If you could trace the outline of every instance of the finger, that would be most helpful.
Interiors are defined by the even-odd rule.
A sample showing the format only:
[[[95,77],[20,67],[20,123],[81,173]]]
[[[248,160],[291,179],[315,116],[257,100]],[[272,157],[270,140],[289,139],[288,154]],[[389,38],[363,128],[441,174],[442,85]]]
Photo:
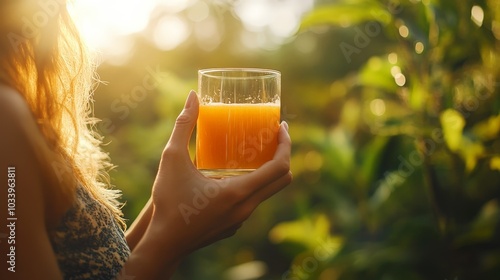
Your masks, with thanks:
[[[288,132],[288,124],[284,121],[280,124],[280,128],[278,138],[278,147],[273,159],[283,160],[284,159],[289,160],[291,151],[291,139]]]
[[[197,96],[195,92],[191,91],[188,96],[183,110],[177,118],[169,141],[166,148],[185,151],[187,155],[188,153],[187,147],[197,120],[199,109],[199,104]]]
[[[287,130],[288,126],[286,122],[281,123],[278,138],[278,146],[275,154],[272,160],[266,163],[256,170],[255,171],[236,178],[234,179],[242,180],[242,182],[246,182],[254,188],[257,188],[265,186],[275,181],[285,175],[289,173],[290,169],[291,140]],[[252,193],[257,190],[251,189]]]

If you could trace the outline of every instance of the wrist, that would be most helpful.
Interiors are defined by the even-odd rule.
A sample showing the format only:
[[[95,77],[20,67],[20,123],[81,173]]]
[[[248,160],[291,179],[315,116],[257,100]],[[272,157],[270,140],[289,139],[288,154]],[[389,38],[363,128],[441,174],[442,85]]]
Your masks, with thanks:
[[[150,223],[152,215],[153,209],[151,198],[144,207],[141,212],[136,218],[132,224],[125,233],[126,240],[132,252],[136,246],[143,237]]]
[[[148,229],[146,233],[150,242],[160,248],[166,248],[168,251],[168,255],[163,256],[174,262],[179,262],[189,253],[185,243],[186,241],[186,236],[182,235],[182,231],[177,225],[175,215],[167,216],[160,214],[156,211],[153,211]]]
[[[176,249],[175,243],[169,240],[165,225],[153,222],[153,218],[143,237],[130,254],[129,258],[124,268],[123,273],[143,279],[168,279],[176,270],[182,259],[181,255]]]

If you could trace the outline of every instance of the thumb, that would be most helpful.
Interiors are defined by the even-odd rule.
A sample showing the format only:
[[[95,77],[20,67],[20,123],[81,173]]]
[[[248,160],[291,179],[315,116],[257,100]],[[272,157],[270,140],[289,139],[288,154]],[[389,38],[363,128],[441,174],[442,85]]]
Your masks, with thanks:
[[[177,118],[168,145],[170,148],[174,148],[175,150],[182,149],[186,149],[189,142],[190,138],[198,117],[199,107],[199,102],[195,91],[191,90],[188,96],[183,110]]]

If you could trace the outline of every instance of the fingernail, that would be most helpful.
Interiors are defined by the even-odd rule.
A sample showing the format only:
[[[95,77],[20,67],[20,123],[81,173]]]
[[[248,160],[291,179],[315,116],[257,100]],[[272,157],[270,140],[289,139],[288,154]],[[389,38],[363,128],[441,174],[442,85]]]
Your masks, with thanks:
[[[287,132],[288,132],[289,128],[289,126],[287,122],[285,121],[282,122],[282,123]]]
[[[194,101],[194,100],[196,97],[196,92],[193,90],[191,90],[189,94],[184,107],[185,109],[189,109],[192,105]]]

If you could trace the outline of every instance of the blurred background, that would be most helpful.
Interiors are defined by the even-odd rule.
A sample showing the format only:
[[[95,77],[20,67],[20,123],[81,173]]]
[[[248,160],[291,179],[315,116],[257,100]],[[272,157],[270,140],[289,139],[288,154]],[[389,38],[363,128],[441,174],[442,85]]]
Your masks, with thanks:
[[[279,69],[282,73],[282,118],[288,121],[293,142],[292,167],[294,178],[292,185],[261,205],[235,236],[198,251],[183,262],[174,279],[234,280],[269,279],[305,280],[366,279],[500,279],[500,1],[495,0],[180,0],[74,0],[72,11],[100,63],[98,72],[102,81],[95,94],[95,115],[103,120],[98,127],[107,143],[105,147],[117,168],[111,172],[112,183],[123,191],[125,216],[132,222],[149,196],[161,153],[190,89],[197,89],[197,69],[213,67],[253,67]],[[194,152],[194,135],[189,152]]]

